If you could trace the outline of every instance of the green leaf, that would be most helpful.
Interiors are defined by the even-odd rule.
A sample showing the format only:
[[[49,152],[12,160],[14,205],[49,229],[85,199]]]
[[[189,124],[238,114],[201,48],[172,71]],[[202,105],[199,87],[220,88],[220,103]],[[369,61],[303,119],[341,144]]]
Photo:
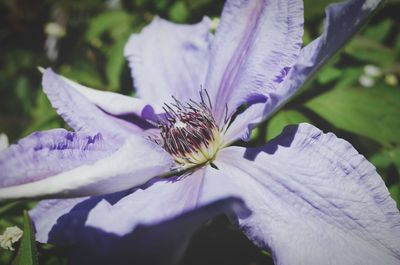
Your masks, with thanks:
[[[400,142],[400,100],[400,90],[382,85],[378,87],[368,88],[341,88],[334,89],[310,100],[304,105],[331,123],[338,128],[370,138],[382,144],[387,145]]]
[[[305,0],[304,3],[304,12],[305,12],[304,16],[306,21],[320,17],[320,18],[324,16],[324,11],[327,6],[332,3],[336,2],[338,1],[332,0],[321,0],[317,1],[313,0]]]
[[[126,36],[126,37],[118,39],[116,43],[108,50],[107,57],[106,74],[109,85],[109,88],[113,91],[117,91],[120,87],[119,88],[119,83],[121,76],[122,71],[125,63],[125,59],[123,56],[123,51],[126,41],[127,43],[128,36]]]
[[[400,55],[400,33],[398,34],[397,34],[394,46],[394,48],[398,55],[399,53]]]
[[[169,16],[172,21],[179,22],[184,22],[188,19],[189,15],[189,11],[187,6],[186,5],[183,1],[178,1],[173,4],[169,11]]]
[[[20,201],[13,201],[15,202],[11,202],[4,205],[0,205],[0,215],[4,215],[7,212],[20,204]]]
[[[342,70],[342,74],[338,80],[336,81],[335,88],[345,88],[353,86],[358,84],[359,77],[364,73],[364,71],[362,67],[350,67],[346,68],[343,68]]]
[[[304,28],[303,39],[302,37],[303,41],[303,46],[305,46],[311,42],[312,40],[312,38],[310,32],[307,28]]]
[[[60,117],[50,103],[43,91],[40,91],[37,93],[35,107],[31,112],[33,122],[22,132],[21,136],[26,136],[36,131],[41,131],[53,128],[61,127],[63,123]]]
[[[375,40],[381,42],[383,42],[388,35],[394,23],[392,20],[388,19],[387,19],[380,22],[376,25],[371,25],[366,29],[365,34],[367,37]]]
[[[377,64],[377,65],[386,67],[390,66],[394,64],[396,60],[396,56],[395,51],[391,49],[370,38],[362,36],[356,36],[348,43],[343,51],[354,58],[364,62]]]
[[[400,147],[396,147],[398,148],[390,149],[385,149],[375,154],[369,159],[375,166],[376,167],[381,168],[385,168],[392,164],[397,165],[395,166],[400,167]]]
[[[117,29],[123,25],[129,25],[132,23],[133,17],[128,13],[124,11],[120,10],[113,10],[115,11],[110,11],[103,13],[93,18],[90,23],[87,31],[85,37],[86,40],[97,46],[99,45],[101,35],[108,30]]]
[[[304,122],[309,122],[309,119],[301,113],[295,110],[282,110],[277,113],[269,120],[267,134],[267,140],[270,140],[279,135],[286,126],[292,124],[298,124]]]
[[[251,132],[250,139],[253,140],[257,139],[259,137],[260,133],[260,131],[258,127],[254,128]]]
[[[331,66],[321,69],[323,70],[319,72],[317,76],[317,79],[320,84],[324,85],[334,80],[338,79],[342,75],[342,71],[332,66]]]
[[[77,82],[93,88],[102,88],[105,86],[102,82],[101,76],[100,76],[95,64],[89,61],[85,60],[75,60],[72,64],[68,65],[63,65],[60,69],[60,73],[65,76]]]
[[[15,90],[17,98],[21,101],[23,110],[24,108],[25,113],[29,113],[32,107],[31,101],[29,100],[31,96],[29,85],[29,81],[27,77],[21,76],[17,81],[15,86]]]
[[[13,262],[12,261],[12,265],[38,265],[39,263],[38,262],[36,246],[32,223],[27,212],[28,211],[24,211],[23,217],[24,223],[23,234],[22,238],[21,243],[16,256]]]

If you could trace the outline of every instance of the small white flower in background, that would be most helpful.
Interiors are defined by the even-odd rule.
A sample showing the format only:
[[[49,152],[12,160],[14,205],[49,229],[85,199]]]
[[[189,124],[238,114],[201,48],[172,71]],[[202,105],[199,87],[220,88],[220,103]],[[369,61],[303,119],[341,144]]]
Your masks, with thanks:
[[[45,49],[47,57],[51,61],[56,61],[58,58],[58,44],[60,39],[66,36],[67,32],[66,30],[67,16],[65,12],[61,7],[55,6],[51,12],[51,21],[46,24],[44,28],[44,32],[47,36],[45,43]]]
[[[59,38],[63,37],[66,35],[66,31],[65,27],[57,23],[53,22],[50,22],[46,24],[44,30],[47,35],[52,36]]]
[[[9,143],[8,138],[6,134],[1,133],[0,136],[0,152],[5,149],[9,146]]]
[[[121,7],[121,0],[107,0],[106,3],[107,8],[111,10],[120,9]]]
[[[375,82],[373,78],[367,75],[364,74],[359,77],[359,83],[364,87],[371,87],[373,86]]]
[[[398,81],[398,77],[397,79],[396,75],[392,74],[387,74],[389,75],[386,75],[384,79],[385,83],[392,86],[396,86],[399,82]]]
[[[375,79],[382,75],[382,71],[378,66],[372,65],[365,65],[363,69],[364,71],[362,72],[364,72],[359,78],[359,83],[364,87],[372,87],[375,83]]]
[[[3,234],[1,235],[0,236],[0,245],[2,248],[14,251],[14,249],[11,245],[18,241],[19,241],[23,234],[23,231],[19,228],[16,226],[12,226],[14,227],[7,227]]]
[[[66,35],[66,31],[65,27],[59,24],[54,22],[51,22],[46,24],[44,30],[47,36],[45,43],[45,47],[47,55],[47,56],[51,61],[55,61],[58,57],[58,53],[57,44],[60,38],[64,37]]]
[[[378,67],[374,65],[366,65],[364,68],[364,73],[369,76],[372,77],[378,77],[382,74],[382,70]]]

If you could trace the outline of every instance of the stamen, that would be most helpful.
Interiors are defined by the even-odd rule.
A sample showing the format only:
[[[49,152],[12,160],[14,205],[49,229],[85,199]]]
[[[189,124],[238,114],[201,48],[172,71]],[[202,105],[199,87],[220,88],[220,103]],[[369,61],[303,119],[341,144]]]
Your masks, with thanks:
[[[196,166],[210,162],[214,159],[220,145],[219,134],[219,129],[213,117],[211,110],[211,101],[206,90],[202,90],[200,93],[201,102],[197,102],[193,100],[190,100],[184,104],[172,96],[174,102],[169,104],[164,104],[163,108],[166,114],[166,121],[159,122],[160,133],[161,139],[154,141],[160,145],[173,156],[176,162],[186,167]],[[204,92],[208,99],[208,104],[205,104]]]
[[[208,90],[204,90],[206,94],[209,104],[210,109],[212,109],[212,105],[210,97],[207,91]]]

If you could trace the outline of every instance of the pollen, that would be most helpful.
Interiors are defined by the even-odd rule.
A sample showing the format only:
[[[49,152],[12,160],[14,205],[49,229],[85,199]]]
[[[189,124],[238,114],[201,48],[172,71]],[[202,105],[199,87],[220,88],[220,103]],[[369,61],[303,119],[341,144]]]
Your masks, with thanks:
[[[201,93],[201,101],[197,102],[192,100],[184,104],[179,101],[175,98],[173,98],[175,102],[170,104],[165,104],[164,108],[166,115],[165,121],[159,122],[160,134],[161,138],[157,143],[161,145],[167,152],[171,154],[175,161],[181,166],[188,168],[204,164],[211,163],[214,159],[221,145],[221,140],[219,129],[213,117],[211,110],[212,107],[210,102],[206,103]]]

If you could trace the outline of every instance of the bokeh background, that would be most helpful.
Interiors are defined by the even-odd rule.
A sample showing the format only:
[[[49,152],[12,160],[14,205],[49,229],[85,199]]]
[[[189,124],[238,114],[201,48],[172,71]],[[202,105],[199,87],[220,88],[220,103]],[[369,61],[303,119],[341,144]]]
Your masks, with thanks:
[[[41,89],[41,75],[37,67],[51,67],[58,72],[85,85],[99,89],[135,95],[127,63],[123,57],[123,47],[131,33],[138,32],[156,15],[180,23],[193,23],[201,20],[204,15],[217,19],[225,1],[219,0],[85,0],[78,1],[60,0],[0,0],[0,132],[6,133],[12,143],[34,131],[66,126],[53,109]],[[299,94],[271,118],[254,131],[250,144],[258,145],[278,135],[286,125],[304,122],[310,122],[325,131],[331,131],[350,142],[376,166],[395,200],[400,205],[400,49],[400,1],[394,0],[385,3],[379,11],[361,31],[304,86]],[[195,234],[181,264],[220,264],[244,265],[273,264],[270,255],[256,247],[230,225],[224,216],[209,222]],[[308,43],[321,34],[325,6],[335,1],[323,0],[305,0],[305,27],[304,44]],[[22,226],[22,211],[36,205],[32,202],[0,203],[0,234],[7,226],[16,225]],[[67,264],[63,249],[48,245],[38,245],[40,264]],[[15,252],[0,249],[0,264],[7,264],[12,260]]]

